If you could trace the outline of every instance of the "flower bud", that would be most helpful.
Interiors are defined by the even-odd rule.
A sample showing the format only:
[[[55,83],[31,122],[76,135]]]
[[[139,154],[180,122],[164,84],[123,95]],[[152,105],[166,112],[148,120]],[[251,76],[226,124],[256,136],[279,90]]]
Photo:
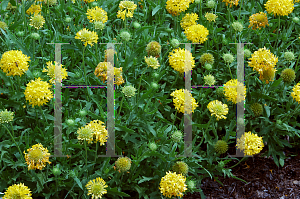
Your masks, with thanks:
[[[76,176],[76,172],[74,171],[69,171],[69,173],[70,177],[75,178]]]
[[[297,17],[293,17],[293,19],[292,19],[294,23],[299,23],[300,19]]]
[[[182,135],[181,131],[178,131],[178,130],[174,132],[171,137],[173,138],[171,139],[175,142],[180,142],[182,139],[183,135]]]
[[[196,5],[197,4],[199,4],[203,1],[201,0],[195,0]]]
[[[120,173],[123,172],[130,170],[131,166],[131,159],[127,157],[119,157],[117,161],[115,163],[115,167]]]
[[[211,70],[212,69],[212,65],[208,63],[206,63],[204,67],[205,67],[206,70]]]
[[[215,151],[220,154],[226,153],[228,149],[228,145],[227,142],[226,142],[223,140],[218,140],[214,146],[215,147]]]
[[[30,37],[36,40],[40,39],[40,35],[37,33],[32,33],[31,32]]]
[[[91,6],[92,5],[94,7],[98,5],[98,4],[96,1],[92,2]]]
[[[136,89],[132,86],[130,85],[128,86],[126,86],[122,88],[122,90],[123,94],[127,97],[133,97],[135,94]]]
[[[18,34],[16,35],[20,37],[24,36],[25,32],[23,31],[19,31],[15,34]]]
[[[103,30],[105,26],[105,24],[100,21],[96,21],[95,23],[94,21],[95,29],[98,29]]]
[[[216,4],[217,3],[213,0],[209,0],[208,2],[207,0],[206,6],[209,8],[215,8]]]
[[[224,58],[225,63],[227,63],[231,64],[234,60],[234,58],[232,54],[231,53],[227,53],[223,55],[223,60]]]
[[[151,144],[150,142],[148,146],[150,150],[155,151],[157,149],[157,145],[153,142],[151,142]]]
[[[282,123],[282,121],[280,120],[276,120],[276,124],[281,125]]]
[[[204,77],[205,85],[209,85],[210,86],[215,84],[215,81],[214,76],[210,75],[207,75]]]
[[[151,86],[152,88],[156,90],[157,88],[158,90],[158,86],[159,87],[157,83],[153,82],[152,81]]]
[[[293,52],[285,52],[284,54],[284,58],[288,61],[292,61],[295,57]]]
[[[170,41],[170,45],[171,44],[173,48],[177,48],[180,44],[178,40],[177,39],[173,39]]]
[[[157,73],[153,73],[152,75],[156,80],[159,76],[159,74]]]
[[[41,72],[36,70],[37,71],[33,71],[33,73],[32,73],[35,78],[37,78],[41,76]]]
[[[71,126],[75,125],[75,121],[73,119],[69,119],[66,121],[67,125]]]
[[[285,83],[290,83],[294,81],[296,76],[294,70],[289,68],[284,69],[281,73],[281,76],[280,76],[283,80]]]
[[[79,115],[83,117],[87,115],[87,111],[85,110],[80,110],[79,113]]]
[[[149,56],[153,56],[155,57],[160,55],[161,51],[161,45],[159,43],[155,41],[151,41],[151,42],[147,44],[146,49],[147,52]]]
[[[241,125],[245,125],[244,122],[244,118],[238,118],[237,121],[238,124]]]
[[[195,181],[191,180],[187,181],[186,183],[189,189],[193,189],[196,188]]]
[[[121,39],[122,39],[127,42],[131,39],[131,35],[128,31],[124,31],[120,33],[120,35]]]
[[[177,173],[178,174],[187,175],[188,173],[188,169],[189,169],[187,164],[185,162],[181,161],[177,161],[173,166],[173,171]]]
[[[225,164],[223,161],[221,161],[218,163],[218,167],[223,168],[224,168]]]
[[[53,167],[52,173],[56,176],[60,175],[61,174],[61,170],[59,168],[55,167],[54,169]]]
[[[239,22],[234,22],[233,21],[232,26],[235,31],[241,32],[243,29],[243,25]]]
[[[216,90],[217,95],[222,96],[224,92],[223,93],[224,89],[223,87],[218,87]]]
[[[142,26],[137,22],[133,22],[133,27],[136,29],[140,28]]]
[[[245,49],[244,52],[244,57],[248,58],[249,57],[251,56],[251,51],[247,49]]]
[[[257,103],[253,103],[250,107],[250,108],[256,117],[260,116],[261,114],[262,116],[263,110],[263,106],[261,104]]]
[[[222,44],[225,45],[227,45],[228,44],[228,40],[225,38],[222,39]]]

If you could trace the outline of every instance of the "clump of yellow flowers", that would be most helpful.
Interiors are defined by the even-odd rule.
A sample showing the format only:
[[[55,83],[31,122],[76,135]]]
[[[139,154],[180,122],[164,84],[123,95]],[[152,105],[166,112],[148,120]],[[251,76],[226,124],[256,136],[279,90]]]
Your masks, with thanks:
[[[161,193],[165,196],[170,198],[173,196],[177,196],[182,197],[184,192],[187,190],[187,185],[185,184],[186,180],[186,177],[181,174],[176,174],[176,172],[172,172],[170,171],[165,173],[167,174],[161,179],[160,186],[159,188]]]
[[[262,138],[262,137],[257,136],[257,134],[252,134],[250,130],[249,132],[244,132],[246,133],[242,135],[242,137],[237,139],[237,145],[236,143],[237,148],[244,152],[245,155],[252,155],[257,154],[263,149],[264,145]]]
[[[185,89],[179,89],[181,90],[176,90],[169,95],[173,96],[173,101],[175,108],[179,111],[177,112],[186,113],[183,111],[187,110],[185,111],[189,114],[195,110],[198,106],[198,104],[195,99],[194,99],[189,91]],[[185,100],[188,100],[188,102],[191,102],[191,106],[189,106],[185,107]],[[189,99],[185,99],[186,94],[187,92],[188,98]]]
[[[137,5],[132,1],[121,1],[119,4],[120,11],[119,9],[117,16],[117,17],[122,19],[125,20],[125,16],[128,17],[132,18],[133,16],[134,11],[137,7]]]
[[[269,14],[272,13],[273,13],[276,18],[276,15],[283,16],[287,15],[293,12],[294,8],[294,4],[293,0],[283,0],[285,1],[279,0],[269,0],[265,3],[267,4],[264,4],[266,9]]]

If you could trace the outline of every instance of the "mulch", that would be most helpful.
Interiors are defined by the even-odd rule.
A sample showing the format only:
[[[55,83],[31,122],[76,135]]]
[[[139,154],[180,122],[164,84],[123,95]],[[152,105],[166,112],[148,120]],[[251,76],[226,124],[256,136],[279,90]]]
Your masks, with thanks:
[[[283,167],[277,167],[271,155],[269,158],[260,156],[250,157],[245,161],[242,162],[230,171],[237,177],[246,181],[247,183],[235,179],[222,176],[217,176],[224,186],[209,177],[203,178],[200,186],[207,199],[217,199],[221,198],[236,199],[252,199],[259,198],[272,199],[300,199],[300,158],[299,149],[295,149],[285,148],[284,152],[286,156],[285,162]],[[193,192],[193,194],[189,193],[184,196],[183,199],[201,199],[200,193]],[[233,160],[226,165],[226,169],[234,165],[239,161]]]

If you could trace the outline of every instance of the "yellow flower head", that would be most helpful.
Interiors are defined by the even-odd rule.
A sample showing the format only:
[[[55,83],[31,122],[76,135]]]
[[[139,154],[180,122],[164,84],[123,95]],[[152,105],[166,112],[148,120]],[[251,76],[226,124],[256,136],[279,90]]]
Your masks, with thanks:
[[[236,104],[244,100],[245,100],[246,94],[246,86],[245,86],[241,83],[236,80],[238,79],[233,79],[229,81],[224,85],[224,94],[227,98],[227,100],[231,101],[235,104]]]
[[[85,27],[84,29],[83,29],[76,33],[75,39],[80,39],[83,43],[84,41],[84,45],[87,46],[87,44],[91,44],[89,45],[93,46],[93,43],[96,43],[98,39],[98,36],[96,32],[87,30]]]
[[[215,21],[218,16],[212,13],[206,13],[205,16],[206,19],[210,22],[214,21],[215,23]]]
[[[117,52],[111,48],[107,49],[109,50],[105,50],[105,58],[104,62],[107,62],[107,57],[110,56],[114,57],[114,54],[118,55],[117,54]],[[118,58],[117,59],[118,61]]]
[[[104,24],[108,19],[107,12],[101,8],[100,9],[97,5],[96,7],[89,9],[88,8],[86,15],[87,13],[87,18],[89,19],[91,23],[94,22],[102,22]]]
[[[158,42],[154,41],[152,41],[148,43],[146,47],[146,50],[148,54],[148,56],[150,55],[152,56],[159,57],[161,52],[161,46]]]
[[[26,100],[29,101],[29,105],[30,103],[33,107],[37,105],[37,106],[41,106],[45,104],[53,98],[53,94],[51,90],[49,89],[51,86],[50,84],[46,82],[41,80],[40,77],[39,78],[34,81],[35,80],[31,80],[31,82],[27,84],[27,86],[25,92],[24,92]]]
[[[109,62],[100,62],[97,66],[94,73],[97,77],[101,76],[101,81],[102,79],[103,83],[108,79],[107,74],[107,67],[111,66],[111,63]],[[122,76],[122,67],[118,68],[115,68],[114,66],[114,75],[115,79],[114,83],[118,85],[122,85],[120,84],[124,83],[124,80]]]
[[[291,96],[294,98],[292,99],[297,101],[295,102],[298,102],[300,105],[300,82],[298,83],[296,83],[298,84],[294,86],[292,90],[294,91],[291,93]]]
[[[85,3],[90,3],[96,1],[94,0],[84,0]],[[71,0],[73,1],[74,4],[75,2],[75,0]]]
[[[156,57],[153,57],[151,56],[147,58],[145,55],[144,59],[145,57],[145,61],[148,67],[150,66],[151,67],[154,69],[158,69],[156,68],[160,67],[160,65]]]
[[[214,63],[214,58],[212,54],[210,53],[205,53],[201,55],[200,59],[200,63],[203,65],[205,65],[207,63],[213,65]]]
[[[232,6],[233,5],[237,6],[239,1],[240,0],[224,0],[221,2],[225,2],[227,7],[229,3],[230,5],[230,9]]]
[[[95,199],[102,198],[103,195],[107,193],[107,190],[104,188],[109,187],[105,184],[107,183],[100,177],[97,178],[92,180],[91,180],[87,183],[86,187],[88,190],[88,194],[86,195],[92,195],[92,199]]]
[[[173,69],[181,73],[186,72],[192,70],[195,66],[195,62],[194,57],[193,57],[191,52],[188,52],[188,51],[184,49],[178,48],[179,49],[174,49],[173,51],[169,53],[169,63]],[[185,64],[186,58],[187,60],[187,66],[185,66]],[[185,56],[186,54],[187,51],[187,58]]]
[[[37,169],[41,170],[45,167],[47,162],[50,164],[52,163],[50,162],[49,161],[50,153],[48,153],[48,150],[41,145],[43,144],[37,144],[32,146],[32,148],[28,149],[27,148],[28,155],[24,150],[25,158],[26,162],[28,166],[28,170],[33,169]]]
[[[161,180],[159,189],[162,194],[167,197],[170,198],[173,196],[177,196],[182,197],[184,192],[187,190],[187,185],[185,184],[186,180],[186,177],[181,174],[176,174],[176,172],[174,172],[168,171],[170,172],[166,172],[166,174]]]
[[[117,161],[115,163],[114,169],[117,169],[120,173],[123,172],[130,170],[131,166],[131,159],[127,157],[119,157]]]
[[[88,143],[89,144],[93,142],[93,134],[94,134],[92,130],[89,126],[86,125],[85,127],[82,127],[79,129],[77,131],[78,136],[77,137],[78,140],[84,142],[82,141],[87,141]]]
[[[209,103],[207,107],[211,113],[211,116],[215,115],[217,119],[218,120],[224,118],[222,119],[226,119],[225,115],[229,114],[228,113],[228,106],[225,104],[221,104],[223,103],[217,100],[214,100]]]
[[[31,5],[30,7],[26,12],[28,15],[33,14],[39,14],[41,11],[41,6],[39,5],[33,5],[35,4]]]
[[[14,112],[9,111],[8,112],[6,108],[5,111],[0,111],[0,124],[12,122],[10,121],[13,121],[14,115],[13,117]]]
[[[192,14],[187,13],[182,19],[180,23],[181,27],[184,29],[193,25],[196,25],[197,23],[198,18],[199,18],[197,14],[195,13],[190,13]]]
[[[258,137],[257,134],[252,134],[250,130],[249,132],[244,132],[246,133],[242,135],[242,137],[237,139],[237,145],[236,143],[237,148],[241,150],[242,152],[244,149],[244,154],[247,155],[252,155],[257,154],[263,149],[264,145],[262,138],[263,137]]]
[[[118,12],[117,17],[122,19],[125,20],[125,16],[128,17],[132,18],[133,16],[134,11],[137,7],[137,5],[132,1],[121,1],[119,5],[120,10]]]
[[[275,73],[277,70],[273,68],[265,70],[264,70],[261,76],[260,75],[260,80],[262,80],[266,81],[266,84],[270,83],[268,82],[270,81],[274,81],[275,75]]]
[[[95,120],[91,121],[88,125],[87,123],[87,127],[91,129],[93,132],[93,137],[95,138],[96,142],[100,142],[100,145],[104,145],[107,141],[108,133],[106,129],[105,130],[104,122],[103,122],[99,120]]]
[[[55,5],[57,2],[57,0],[43,0],[44,3],[49,5],[50,6]]]
[[[253,53],[251,58],[249,58],[250,62],[248,62],[249,67],[253,67],[253,71],[255,70],[259,72],[261,76],[263,73],[263,71],[268,69],[275,68],[277,61],[278,63],[278,58],[269,51],[271,50],[267,50],[264,46],[264,48],[261,48]]]
[[[15,50],[11,50],[11,51],[4,52],[0,61],[0,67],[7,76],[15,76],[17,75],[22,76],[28,69],[28,61],[30,61],[30,57],[28,57],[21,52],[23,51]]]
[[[45,20],[42,15],[38,14],[35,14],[33,17],[32,15],[30,21],[32,22],[28,25],[35,27],[37,29],[38,29],[42,28],[44,23],[45,23]]]
[[[54,60],[54,64],[52,64],[52,61],[48,61],[50,62],[47,62],[47,69],[43,68],[43,71],[41,72],[47,72],[47,74],[51,79],[48,81],[52,84],[56,83],[55,82],[55,65],[59,66],[58,65]],[[64,65],[61,65],[61,70],[60,74],[58,71],[58,75],[57,77],[59,82],[63,81],[62,80],[62,79],[66,79],[68,77],[66,69],[62,67]]]
[[[272,13],[273,13],[275,17],[276,15],[283,16],[287,15],[293,12],[294,8],[294,5],[293,0],[269,0],[265,3],[267,4],[264,4],[266,9],[269,14]]]
[[[166,3],[166,8],[168,12],[174,16],[176,16],[180,14],[180,13],[185,11],[189,8],[189,4],[193,2],[194,2],[194,0],[190,1],[191,0],[168,0]]]
[[[249,19],[250,25],[249,24],[248,28],[252,27],[253,30],[258,28],[261,29],[261,27],[265,27],[267,25],[269,26],[267,17],[266,13],[261,12],[259,13],[258,13],[251,15]]]
[[[202,25],[196,24],[198,25],[193,25],[187,28],[184,32],[188,40],[192,41],[194,43],[201,43],[201,44],[205,42],[208,38],[206,37],[209,35],[209,31]]]
[[[15,198],[24,199],[32,199],[31,194],[32,196],[30,189],[22,183],[18,184],[15,184],[11,186],[9,186],[4,194],[3,199],[11,199]]]
[[[176,90],[171,93],[170,95],[173,97],[173,101],[175,108],[178,112],[190,114],[192,112],[198,107],[198,103],[196,101],[192,96],[192,95],[188,90],[184,89],[179,89],[181,90]],[[191,103],[192,104],[188,104],[187,108],[185,105],[185,100],[186,94],[187,92],[187,101]]]

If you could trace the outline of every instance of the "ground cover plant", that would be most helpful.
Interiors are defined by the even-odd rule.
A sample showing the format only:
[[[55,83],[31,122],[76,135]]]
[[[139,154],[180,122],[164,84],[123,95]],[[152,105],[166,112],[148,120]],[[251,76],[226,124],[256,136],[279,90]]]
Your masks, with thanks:
[[[0,45],[1,52],[0,69],[0,129],[0,190],[3,198],[119,198],[181,198],[188,193],[199,192],[202,198],[206,198],[200,187],[202,179],[209,177],[219,182],[218,175],[247,182],[231,174],[235,166],[225,167],[233,160],[242,161],[264,151],[263,156],[272,156],[277,167],[283,167],[286,157],[282,150],[287,147],[292,148],[299,145],[300,130],[299,117],[300,98],[299,65],[299,0],[287,0],[283,2],[276,0],[205,0],[120,1],[108,0],[67,1],[61,0],[17,1],[1,0]],[[56,84],[61,82],[62,158],[54,154],[57,149],[54,145],[58,96],[54,97]],[[108,128],[108,84],[112,80],[114,85],[114,137]],[[186,115],[192,115],[192,157],[186,157],[185,129]],[[110,137],[114,138],[115,154],[105,157]],[[241,55],[244,66],[244,81],[237,80]],[[227,150],[236,148],[243,153],[243,158],[232,157]],[[191,72],[192,90],[186,89],[186,75]],[[241,102],[244,107],[244,118],[236,118]],[[240,54],[237,43],[246,43]],[[244,129],[241,137],[237,136],[238,127]],[[59,48],[53,43],[63,43]],[[108,43],[114,47],[108,48]]]

